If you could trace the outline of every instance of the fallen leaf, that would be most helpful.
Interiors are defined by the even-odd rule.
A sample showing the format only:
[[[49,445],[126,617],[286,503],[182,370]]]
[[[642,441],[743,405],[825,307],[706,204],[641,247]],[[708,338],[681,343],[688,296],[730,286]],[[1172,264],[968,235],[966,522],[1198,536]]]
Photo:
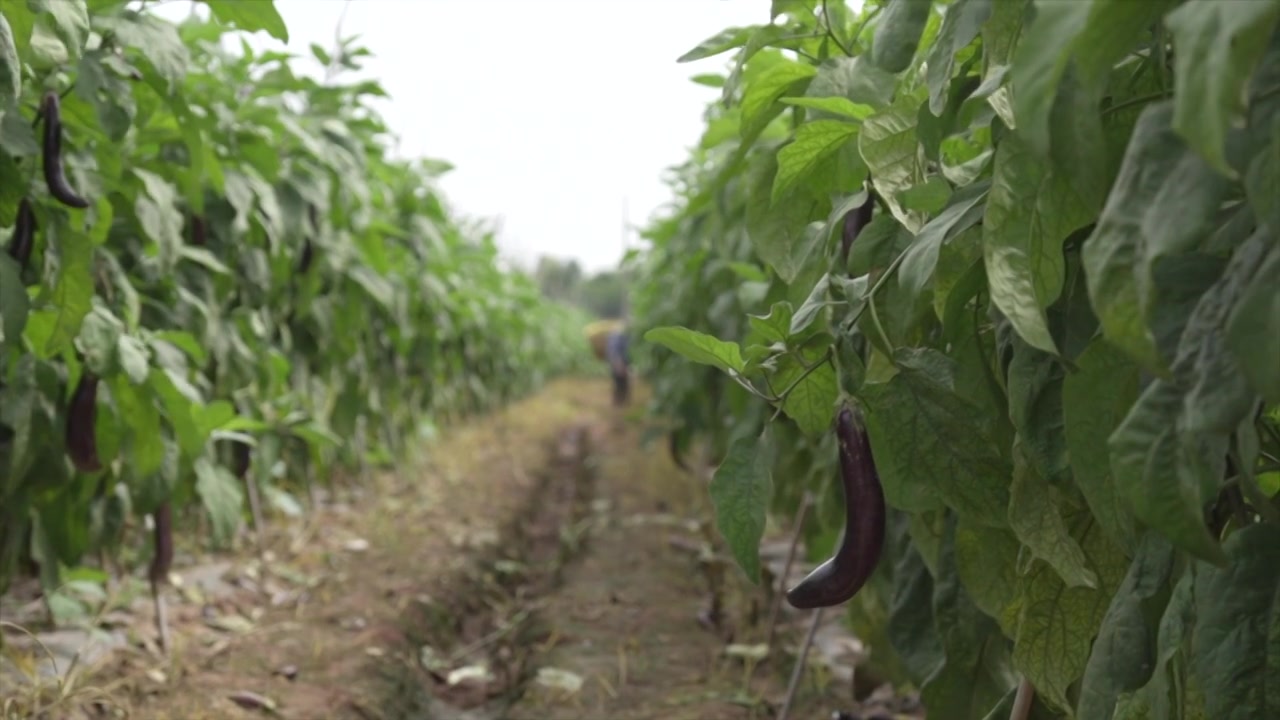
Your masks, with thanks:
[[[487,683],[494,678],[485,665],[470,665],[451,671],[447,678],[447,682],[450,686],[470,681],[476,682]]]
[[[277,708],[276,704],[271,699],[253,692],[247,691],[236,691],[227,696],[230,700],[245,709],[254,710],[265,710],[273,713]]]
[[[563,669],[551,667],[543,667],[538,670],[535,682],[542,687],[563,691],[568,694],[575,694],[580,690],[583,684],[583,678],[575,673]]]

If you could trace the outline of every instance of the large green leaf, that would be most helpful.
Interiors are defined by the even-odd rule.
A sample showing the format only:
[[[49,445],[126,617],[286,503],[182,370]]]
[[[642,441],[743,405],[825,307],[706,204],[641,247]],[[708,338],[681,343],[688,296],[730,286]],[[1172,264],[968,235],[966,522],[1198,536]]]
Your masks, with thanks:
[[[1226,140],[1228,130],[1244,111],[1243,90],[1252,70],[1261,57],[1280,17],[1280,0],[1252,0],[1248,2],[1219,2],[1215,0],[1187,0],[1167,16],[1166,23],[1172,32],[1176,51],[1174,58],[1176,79],[1173,124],[1178,133],[1219,172],[1234,177],[1237,173],[1226,161]]]
[[[68,348],[79,331],[82,322],[91,309],[94,291],[91,267],[94,249],[88,237],[65,226],[58,229],[55,241],[58,255],[59,269],[56,282],[49,293],[54,315],[54,321],[50,333],[38,350],[45,358],[55,355]]]
[[[925,178],[925,167],[923,153],[916,135],[916,123],[920,99],[913,95],[902,95],[891,105],[866,120],[858,138],[859,151],[869,169],[875,189],[889,206],[895,217],[911,232],[918,232],[926,219],[922,213],[909,211],[902,207],[898,196],[900,192],[923,182]]]
[[[1045,310],[1062,292],[1065,268],[1062,249],[1066,237],[1091,222],[1088,206],[1065,178],[1036,158],[1026,143],[1015,134],[1005,138],[997,150],[991,191],[987,199],[984,219],[984,256],[992,301],[1010,320],[1014,328],[1027,343],[1043,351],[1056,354],[1058,350],[1049,330]]]
[[[726,371],[731,370],[741,372],[745,367],[739,346],[734,343],[726,342],[705,334],[682,327],[664,327],[649,330],[643,335],[646,341],[660,344],[692,361],[714,366]]]
[[[895,361],[900,371],[885,383],[869,383],[863,386],[864,399],[868,407],[867,424],[888,503],[905,511],[935,510],[943,502],[968,520],[998,527],[1006,525],[1011,469],[994,444],[992,431],[984,425],[980,414],[953,389],[953,362],[933,350],[901,350]]]
[[[21,267],[6,253],[0,255],[0,350],[6,350],[9,345],[18,345],[25,329],[29,307],[28,295],[21,278]]]
[[[1052,705],[1064,710],[1071,706],[1067,690],[1084,674],[1095,636],[1107,610],[1109,599],[1125,574],[1127,564],[1124,557],[1090,521],[1076,517],[1066,519],[1098,579],[1098,588],[1067,587],[1057,573],[1046,564],[1036,563],[1020,581],[1019,602],[1020,608],[1014,646],[1014,665],[1033,683],[1038,695]]]
[[[1139,520],[1164,534],[1179,548],[1213,562],[1225,562],[1226,558],[1204,524],[1202,509],[1216,494],[1222,473],[1223,443],[1183,433],[1177,423],[1182,403],[1182,393],[1168,382],[1158,380],[1148,385],[1110,439],[1112,471],[1118,492]]]
[[[21,67],[11,25],[2,12],[0,12],[0,108],[7,107],[11,104],[15,104],[20,96],[22,86]]]
[[[1062,392],[1063,431],[1075,482],[1100,526],[1112,541],[1128,551],[1136,545],[1136,538],[1133,524],[1116,485],[1108,453],[1099,453],[1098,448],[1104,447],[1139,396],[1139,374],[1137,366],[1121,352],[1101,338],[1096,338],[1076,360],[1077,371],[1065,375]]]
[[[1230,311],[1225,340],[1227,347],[1234,355],[1242,372],[1254,389],[1272,403],[1280,403],[1280,246],[1272,248],[1266,259],[1256,268],[1256,273],[1243,290],[1236,305]]]
[[[856,124],[831,120],[816,120],[805,124],[797,130],[794,140],[779,151],[777,157],[778,166],[772,189],[771,203],[776,203],[799,183],[804,181],[845,145],[859,131]]]
[[[935,115],[941,115],[946,105],[947,95],[956,54],[976,38],[992,12],[992,0],[958,0],[947,7],[939,33],[931,47],[927,59],[927,77],[930,91],[929,110]]]
[[[210,8],[214,16],[219,20],[250,32],[264,30],[272,37],[285,43],[289,42],[289,34],[285,24],[274,4],[274,0],[256,0],[249,2],[242,0],[203,0]]]
[[[1280,559],[1280,528],[1270,524],[1258,524],[1238,530],[1225,542],[1224,549],[1232,563],[1225,568],[1198,568],[1194,586],[1196,618],[1191,647],[1191,667],[1202,682],[1206,709],[1210,717],[1228,720],[1268,717],[1280,714],[1280,700],[1275,691],[1276,674],[1280,671],[1280,576],[1275,571]]]
[[[717,527],[725,538],[737,563],[751,582],[758,583],[760,575],[759,544],[765,528],[767,511],[773,491],[773,481],[768,465],[762,461],[762,442],[757,438],[744,437],[734,441],[713,476],[709,490],[715,509]]]
[[[1157,626],[1172,588],[1171,577],[1174,567],[1174,554],[1171,546],[1156,534],[1148,531],[1144,536],[1134,558],[1104,617],[1082,681],[1077,711],[1079,716],[1101,720],[1111,720],[1120,694],[1137,691],[1148,682],[1154,669],[1157,650]]]
[[[901,72],[909,66],[916,52],[921,37],[929,18],[932,0],[888,0],[888,4],[876,27],[870,57],[876,65],[891,73]]]

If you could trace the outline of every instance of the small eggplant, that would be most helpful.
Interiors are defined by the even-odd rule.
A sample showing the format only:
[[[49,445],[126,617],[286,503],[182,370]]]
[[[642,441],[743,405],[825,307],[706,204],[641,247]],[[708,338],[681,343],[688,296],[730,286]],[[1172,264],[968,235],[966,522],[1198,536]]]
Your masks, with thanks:
[[[668,437],[668,448],[670,456],[674,463],[682,470],[689,472],[690,468],[685,462],[681,454],[681,450],[679,440],[679,433],[675,431],[671,431]]]
[[[96,375],[86,368],[82,373],[69,403],[65,428],[65,439],[66,451],[78,472],[91,473],[100,470],[101,466],[97,451],[95,431],[96,415],[96,396],[99,380]]]
[[[149,568],[149,578],[154,587],[164,582],[170,570],[174,553],[172,527],[172,515],[170,503],[166,501],[160,504],[153,514],[154,526],[153,538],[154,550],[154,555]]]
[[[874,191],[869,188],[867,198],[862,205],[846,214],[843,221],[842,231],[841,259],[842,265],[847,265],[850,251],[855,240],[871,221],[876,199]]]
[[[297,274],[305,274],[311,266],[313,258],[313,246],[310,237],[304,238],[304,243],[296,269]]]
[[[37,224],[34,212],[29,199],[24,196],[19,205],[14,231],[10,241],[8,251],[11,256],[24,270],[27,265],[34,246],[34,240]]]
[[[855,426],[852,409],[843,408],[838,415],[836,432],[839,443],[840,471],[845,497],[846,528],[839,547],[834,556],[815,569],[785,595],[790,605],[800,610],[839,605],[853,598],[873,573],[881,556],[885,536],[886,510],[883,491],[872,455],[869,438],[864,427]]]
[[[191,217],[192,237],[192,245],[203,247],[207,245],[207,228],[204,218],[200,215],[192,213]]]
[[[250,466],[251,458],[251,448],[249,444],[237,441],[233,443],[232,449],[233,459],[233,474],[238,478],[243,480]]]
[[[44,120],[43,145],[43,174],[50,194],[62,203],[71,207],[85,209],[90,204],[71,187],[65,175],[61,159],[62,137],[62,127],[60,117],[60,100],[57,93],[50,91],[45,94],[42,104],[42,112]]]

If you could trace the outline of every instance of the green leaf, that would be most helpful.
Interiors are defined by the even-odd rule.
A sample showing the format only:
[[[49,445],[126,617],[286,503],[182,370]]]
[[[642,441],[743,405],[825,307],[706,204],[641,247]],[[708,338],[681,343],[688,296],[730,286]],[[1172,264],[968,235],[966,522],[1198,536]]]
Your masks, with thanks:
[[[996,621],[1003,632],[1010,637],[1014,636],[1020,611],[1018,592],[1018,558],[1023,548],[1009,529],[986,526],[961,518],[956,528],[955,547],[957,570],[967,592],[981,610]]]
[[[977,717],[999,701],[1012,683],[1007,646],[1000,637],[995,623],[977,607],[960,581],[957,521],[953,516],[948,523],[939,554],[933,603],[934,622],[946,653],[945,662],[926,679],[921,689],[921,698],[927,705],[931,720],[966,720]]]
[[[694,61],[711,57],[742,46],[753,31],[760,26],[748,26],[728,28],[706,39],[693,49],[680,56],[676,62],[683,63]]]
[[[201,435],[193,415],[193,400],[184,390],[185,383],[179,383],[176,375],[170,370],[153,369],[150,375],[149,383],[161,401],[166,415],[173,428],[182,454],[188,457],[198,457],[204,448],[206,438]]]
[[[121,368],[133,384],[142,385],[147,381],[150,372],[149,363],[149,351],[146,345],[138,338],[125,334],[121,334],[116,345]]]
[[[1010,74],[1014,89],[1014,105],[1019,133],[1029,149],[1042,155],[1048,155],[1050,115],[1060,81],[1069,61],[1073,44],[1084,28],[1093,2],[1046,2],[1042,0],[1035,3],[1035,17],[1029,28],[1024,28],[1025,35],[1019,42],[1015,62],[1011,64]]]
[[[1271,403],[1280,403],[1280,290],[1280,250],[1273,248],[1244,289],[1228,320],[1225,340],[1227,347],[1234,355],[1242,372],[1254,389]]]
[[[784,104],[801,107],[852,120],[864,120],[875,112],[875,108],[866,104],[856,103],[845,97],[836,97],[788,97],[780,98],[780,102]]]
[[[985,200],[991,184],[985,180],[961,188],[949,198],[947,207],[922,228],[906,252],[898,271],[899,281],[913,298],[931,284],[938,259],[939,251],[943,243],[976,224],[982,217],[985,208],[980,204]]]
[[[824,61],[818,68],[816,75],[809,84],[805,94],[813,98],[843,97],[856,104],[878,107],[888,105],[894,98],[896,83],[894,75],[872,64],[864,54],[853,58],[842,57]]]
[[[1063,364],[1047,353],[1031,347],[1014,336],[1010,343],[1013,353],[1007,364],[1005,385],[1009,416],[1028,461],[1041,478],[1055,485],[1067,480],[1069,466],[1063,432],[1062,392],[1065,374]]]
[[[194,468],[196,475],[195,488],[210,519],[214,544],[222,545],[231,540],[240,524],[243,504],[243,495],[239,486],[239,482],[226,468],[215,464],[205,457],[200,457],[195,461]]]
[[[816,437],[829,430],[839,394],[835,370],[825,358],[825,350],[820,347],[801,351],[807,366],[812,367],[819,362],[823,364],[808,372],[794,357],[789,355],[784,358],[774,378],[773,387],[779,393],[791,389],[782,405],[783,411],[797,423],[803,433],[810,437]]]
[[[1280,528],[1272,524],[1257,524],[1235,531],[1223,545],[1231,564],[1223,568],[1197,567],[1194,586],[1196,619],[1191,646],[1191,670],[1201,680],[1208,717],[1225,720],[1240,720],[1280,716],[1280,698],[1275,691],[1276,678],[1280,670],[1280,576],[1275,571],[1280,565]]]
[[[993,181],[984,216],[984,256],[992,301],[1009,319],[1016,331],[1028,344],[1051,354],[1059,353],[1048,327],[1045,309],[1057,299],[1063,288],[1065,265],[1062,251],[1063,243],[1070,234],[1088,224],[1092,218],[1088,207],[1075,193],[1069,182],[1036,158],[1026,143],[1015,134],[1005,137],[997,149]]]
[[[817,120],[800,125],[793,141],[779,150],[777,156],[778,166],[772,189],[771,203],[776,203],[794,188],[797,184],[806,180],[858,132],[858,125],[832,120]]]
[[[1237,173],[1227,162],[1225,148],[1228,130],[1241,116],[1244,109],[1244,88],[1255,66],[1261,58],[1280,17],[1280,1],[1222,2],[1215,0],[1187,0],[1167,16],[1165,21],[1172,33],[1174,42],[1175,88],[1173,127],[1212,166],[1227,177],[1236,177]]]
[[[1093,231],[1082,247],[1082,259],[1088,280],[1089,295],[1107,339],[1121,348],[1149,371],[1162,371],[1165,367],[1146,316],[1145,283],[1141,284],[1138,269],[1147,249],[1143,226],[1160,188],[1179,160],[1178,142],[1171,129],[1172,107],[1167,102],[1147,107],[1137,122],[1119,176]]]
[[[1120,694],[1137,691],[1148,682],[1156,665],[1158,623],[1172,589],[1171,578],[1174,566],[1173,548],[1156,533],[1146,532],[1121,585],[1117,590],[1103,619],[1083,677],[1077,709],[1077,717],[1101,720],[1111,720]]]
[[[70,346],[79,331],[82,322],[91,309],[94,291],[91,267],[94,249],[88,237],[63,225],[56,234],[56,243],[59,265],[57,280],[50,293],[55,315],[55,321],[42,349],[45,358],[57,355]]]
[[[1067,689],[1083,675],[1095,636],[1107,610],[1109,599],[1125,574],[1127,563],[1124,557],[1087,518],[1074,517],[1066,519],[1098,578],[1098,588],[1067,587],[1057,573],[1046,564],[1036,562],[1021,580],[1019,603],[1020,609],[1014,646],[1014,664],[1033,684],[1039,697],[1052,706],[1064,710],[1071,707]]]
[[[934,583],[929,567],[924,560],[924,554],[908,542],[904,542],[893,567],[893,593],[886,630],[895,654],[901,657],[913,681],[920,682],[929,677],[946,659],[934,621],[933,612]]]
[[[143,182],[146,192],[136,197],[134,207],[139,223],[148,237],[159,245],[162,263],[167,267],[172,267],[176,261],[182,242],[182,215],[177,209],[178,193],[173,185],[154,173],[139,168],[133,171]]]
[[[120,377],[111,382],[112,397],[126,426],[124,449],[132,473],[139,477],[145,477],[160,471],[164,461],[165,448],[160,415],[152,399],[149,390],[130,383]]]
[[[1075,481],[1098,523],[1111,540],[1127,550],[1136,546],[1135,530],[1114,481],[1108,452],[1097,452],[1103,447],[1137,400],[1139,392],[1139,375],[1137,366],[1123,353],[1101,338],[1096,338],[1076,360],[1076,371],[1065,375],[1062,392],[1063,430]]]
[[[741,373],[745,365],[740,348],[736,343],[722,341],[712,336],[679,326],[651,328],[643,335],[646,341],[662,345],[691,361],[716,367],[727,372],[731,370]]]
[[[115,17],[94,17],[99,30],[111,32],[121,45],[135,49],[141,53],[170,88],[174,88],[185,76],[191,61],[190,53],[183,43],[176,26],[161,18],[149,14],[128,13]],[[238,5],[252,4],[242,2]]]
[[[1249,166],[1245,180],[1245,188],[1249,203],[1259,221],[1274,227],[1280,227],[1280,117],[1272,119],[1270,137],[1264,148],[1254,157]]]
[[[264,30],[272,37],[288,44],[289,36],[286,25],[276,9],[273,0],[204,0],[214,15],[219,21],[249,32]]]
[[[1224,442],[1221,453],[1214,451],[1210,440],[1187,436],[1177,425],[1183,395],[1172,385],[1162,380],[1157,380],[1147,387],[1110,439],[1111,465],[1117,489],[1139,520],[1162,533],[1181,549],[1211,562],[1222,563],[1227,559],[1204,524],[1202,509],[1217,493],[1225,447]]]
[[[21,95],[21,66],[11,26],[1,11],[0,14],[0,108],[6,108],[12,103],[16,103]]]
[[[900,371],[886,383],[869,383],[863,386],[864,400],[868,406],[867,423],[887,501],[895,507],[907,511],[937,510],[939,500],[970,521],[998,527],[1006,525],[1011,469],[999,453],[986,419],[953,389],[953,361],[930,349],[900,349],[894,361]]]
[[[926,75],[930,92],[929,109],[934,115],[941,116],[945,108],[956,54],[976,38],[992,12],[992,0],[957,0],[946,8],[940,30],[928,53]]]
[[[772,304],[769,315],[748,315],[748,321],[755,333],[769,343],[785,343],[791,333],[790,329],[793,312],[790,304],[786,302],[779,302]]]
[[[789,91],[808,81],[817,74],[817,69],[809,64],[786,60],[772,65],[750,80],[745,89],[741,105],[742,121],[739,133],[745,142],[752,142],[777,113],[772,111],[776,106],[777,100]]]
[[[1235,355],[1227,347],[1226,328],[1233,309],[1275,245],[1275,235],[1265,226],[1256,232],[1235,253],[1220,278],[1201,298],[1190,314],[1181,337],[1173,369],[1181,389],[1186,391],[1179,424],[1184,432],[1229,434],[1253,411],[1257,393],[1250,385]]]
[[[744,437],[736,440],[730,445],[724,459],[716,470],[709,486],[709,492],[715,509],[717,526],[727,543],[738,565],[753,584],[758,584],[760,576],[759,544],[765,528],[767,509],[772,499],[773,483],[769,465],[762,459],[762,443],[758,438]]]
[[[86,44],[90,30],[90,24],[85,0],[29,0],[28,7],[49,24],[57,37],[61,41],[72,60],[79,58]]]
[[[874,187],[889,206],[894,217],[911,232],[919,232],[926,219],[922,213],[905,211],[898,199],[898,193],[923,182],[925,162],[917,137],[916,124],[920,99],[912,95],[902,94],[894,103],[866,120],[858,138],[859,150],[870,171]]]
[[[790,284],[796,281],[814,250],[823,242],[822,223],[810,222],[827,210],[822,198],[798,191],[788,201],[775,205],[771,202],[775,162],[771,157],[769,165],[761,164],[752,180],[747,215],[746,230],[757,256],[772,268],[785,283]]]
[[[939,175],[930,175],[925,182],[900,191],[895,198],[905,211],[916,211],[927,215],[931,215],[940,211],[945,207],[952,193],[952,188],[945,178]]]
[[[787,332],[788,336],[798,335],[810,326],[822,309],[830,304],[830,295],[829,290],[831,278],[831,274],[823,274],[814,285],[805,301],[792,317]]]
[[[29,307],[29,301],[26,289],[21,278],[21,269],[9,254],[0,252],[0,351],[7,350],[9,345],[19,345],[27,322]]]
[[[1010,491],[1009,524],[1020,541],[1029,548],[1034,556],[1047,562],[1061,577],[1067,587],[1097,588],[1097,576],[1087,565],[1083,551],[1068,530],[1049,484],[1023,457],[1023,452],[1015,445],[1013,480]]]
[[[1083,81],[1090,86],[1105,83],[1116,65],[1134,50],[1135,38],[1148,38],[1154,23],[1158,23],[1167,11],[1178,4],[1181,0],[1146,0],[1134,3],[1129,0],[1092,0],[1087,23],[1082,33],[1076,37],[1073,47],[1073,61],[1081,72]]]
[[[123,330],[123,324],[102,306],[98,306],[85,317],[77,337],[77,345],[83,354],[86,366],[98,375],[103,377],[114,374],[119,365],[118,342]]]
[[[870,58],[878,67],[892,73],[897,73],[906,69],[911,63],[930,15],[932,0],[888,0],[888,4],[878,21],[872,43]]]

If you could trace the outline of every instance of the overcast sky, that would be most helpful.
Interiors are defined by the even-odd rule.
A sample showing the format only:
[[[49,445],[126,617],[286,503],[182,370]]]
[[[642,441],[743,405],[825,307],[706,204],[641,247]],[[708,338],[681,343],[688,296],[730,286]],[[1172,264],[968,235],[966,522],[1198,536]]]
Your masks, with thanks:
[[[540,253],[578,260],[588,272],[615,267],[623,251],[624,201],[631,224],[641,224],[672,196],[660,179],[665,168],[681,162],[702,133],[701,111],[718,91],[688,81],[695,74],[724,69],[728,55],[683,65],[674,60],[705,38],[729,26],[769,22],[769,0],[351,0],[341,30],[372,51],[362,75],[379,80],[391,98],[378,107],[389,126],[400,138],[403,155],[439,157],[457,166],[441,183],[451,202],[463,213],[503,219],[500,243],[511,259],[531,265]],[[332,49],[336,27],[348,0],[275,0],[289,30],[288,51],[309,57],[312,42]],[[162,15],[177,20],[189,13],[191,3],[181,0],[160,5]],[[281,50],[281,44],[260,31],[250,45]],[[304,61],[297,64],[320,75],[318,63]]]

